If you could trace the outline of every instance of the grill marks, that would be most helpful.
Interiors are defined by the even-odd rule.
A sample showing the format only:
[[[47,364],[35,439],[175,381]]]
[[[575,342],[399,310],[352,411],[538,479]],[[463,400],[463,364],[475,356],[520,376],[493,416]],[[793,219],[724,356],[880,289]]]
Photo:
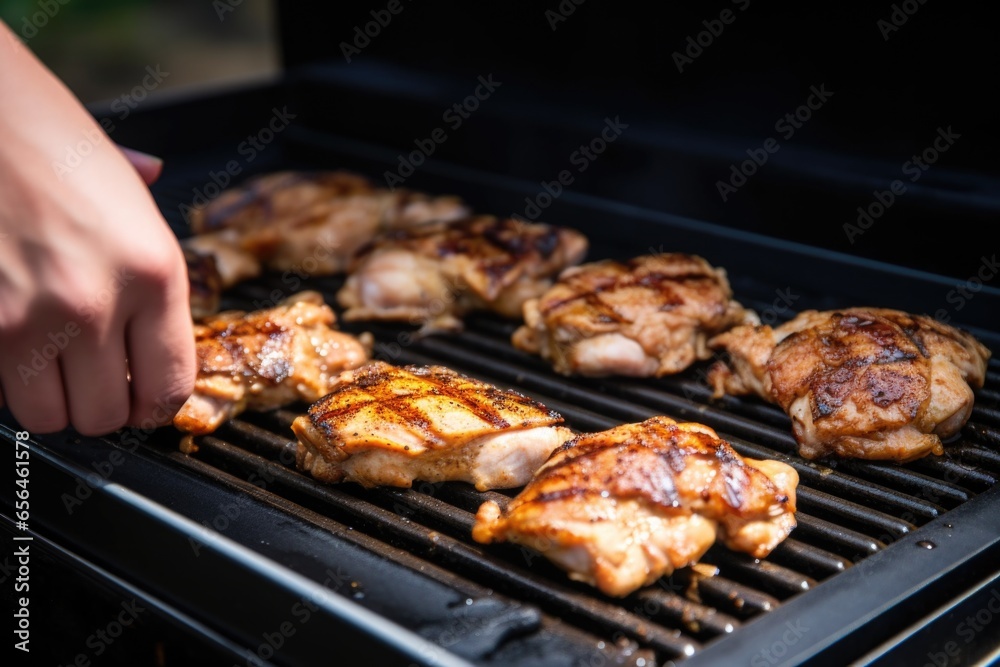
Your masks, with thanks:
[[[693,636],[706,641],[733,630],[743,632],[737,619],[751,618],[776,606],[793,594],[782,588],[775,599],[761,593],[768,590],[766,564],[775,563],[823,581],[882,547],[873,540],[870,550],[846,541],[852,536],[861,541],[862,535],[844,527],[859,525],[865,534],[891,541],[900,533],[876,524],[851,522],[851,513],[844,514],[845,498],[860,504],[847,503],[859,522],[866,522],[874,515],[865,508],[877,507],[896,516],[916,511],[918,524],[933,517],[908,507],[896,505],[866,482],[866,471],[892,473],[892,478],[875,480],[892,488],[893,497],[920,497],[925,489],[941,494],[941,471],[934,469],[925,477],[912,471],[912,466],[892,466],[852,460],[830,472],[796,463],[808,489],[801,489],[805,495],[825,497],[823,521],[803,516],[799,528],[765,561],[759,563],[745,556],[712,549],[703,560],[720,566],[719,576],[690,580],[686,569],[639,592],[617,607],[604,598],[564,584],[559,573],[552,573],[517,548],[484,554],[469,549],[468,569],[461,568],[443,546],[437,532],[447,523],[456,542],[467,542],[471,515],[484,499],[507,500],[499,493],[478,493],[465,484],[448,484],[408,491],[317,485],[297,474],[288,475],[298,487],[318,493],[338,492],[344,500],[336,509],[325,499],[319,510],[324,516],[337,511],[356,532],[371,534],[382,540],[398,540],[399,531],[422,530],[427,533],[422,550],[408,545],[406,549],[441,567],[552,611],[570,626],[586,627],[607,642],[618,630],[610,610],[635,610],[638,625],[681,641]],[[510,349],[505,339],[509,331],[488,319],[476,330],[450,340],[446,348],[439,339],[430,338],[404,351],[402,359],[412,363],[423,359],[412,354],[417,350],[477,374],[515,383],[524,363],[502,352]],[[279,411],[283,418],[259,416],[274,429],[275,435],[237,420],[247,431],[222,433],[231,442],[251,442],[278,458],[293,412]],[[647,405],[670,412],[680,409],[657,401],[687,392],[699,380],[688,374],[676,377],[677,384],[634,385],[635,392],[627,394],[630,404]],[[954,456],[971,465],[1000,445],[1000,440],[990,435],[984,446],[965,444],[951,449]],[[780,451],[785,448],[780,432],[770,427],[745,436]],[[664,649],[645,629],[631,635],[642,646],[655,646],[662,661],[681,654],[674,649]],[[386,508],[383,523],[373,530],[358,517],[378,504]],[[722,428],[715,420],[732,415],[705,400],[700,419]],[[548,377],[549,385],[533,388],[551,397],[578,385]],[[813,491],[827,482],[846,479],[856,486],[837,485],[830,496]],[[1000,425],[988,401],[979,406],[984,424]],[[755,445],[747,454],[759,458],[776,456],[774,452]],[[245,464],[246,475],[259,475],[262,463],[252,460]],[[743,400],[734,410],[766,408],[764,404]],[[963,490],[947,506],[962,502],[975,494]],[[466,356],[451,358],[446,355],[456,350],[471,351]],[[401,510],[401,493],[414,502]],[[252,456],[243,450],[232,446],[233,456]],[[990,458],[987,467],[1000,472],[1000,464]],[[274,441],[270,448],[263,448],[265,435]],[[989,386],[995,386],[1000,377],[992,373]],[[705,605],[690,603],[685,595],[701,600]],[[527,577],[535,588],[526,588],[521,581]],[[757,597],[771,600],[768,604],[755,604]],[[280,488],[270,484],[267,491],[280,493]],[[646,598],[655,598],[656,605],[645,605]],[[899,519],[874,512],[887,521]],[[566,415],[572,423],[575,413],[567,411]]]
[[[794,333],[779,344],[768,365],[772,377],[781,373],[780,365],[785,358],[778,350],[786,346],[792,348],[808,344],[813,336],[819,341],[823,366],[813,374],[809,386],[815,397],[813,421],[832,415],[859,389],[867,391],[872,403],[883,409],[900,403],[900,412],[912,420],[927,399],[929,375],[922,366],[909,363],[921,359],[929,359],[927,351],[914,336],[918,329],[917,325],[901,326],[887,319],[869,314],[852,312],[842,313],[831,314],[831,326],[815,333],[811,330]]]
[[[634,319],[619,311],[614,303],[604,298],[606,294],[635,287],[643,288],[652,291],[656,310],[669,311],[687,302],[677,288],[682,285],[691,292],[706,295],[718,287],[718,277],[705,271],[671,274],[661,271],[639,271],[642,267],[640,261],[634,258],[623,264],[611,261],[604,263],[614,271],[604,275],[598,274],[595,281],[593,274],[571,272],[560,280],[574,292],[562,298],[548,300],[540,299],[539,310],[545,316],[550,316],[569,305],[580,302],[593,309],[597,317],[610,322],[630,322]],[[717,308],[720,315],[725,312],[725,304],[719,304]]]
[[[695,361],[709,356],[706,346],[706,338],[744,321],[757,320],[732,299],[732,292],[724,271],[713,267],[701,257],[679,253],[661,253],[634,258],[626,262],[607,260],[586,264],[563,271],[555,284],[538,298],[526,301],[523,308],[524,325],[511,336],[513,346],[549,359],[558,373],[586,375],[662,376],[680,372]]]
[[[562,445],[539,472],[546,479],[577,487],[573,490],[581,493],[606,492],[617,498],[641,498],[668,511],[684,511],[675,479],[696,461],[719,471],[724,479],[724,492],[720,496],[730,509],[742,515],[751,514],[745,490],[751,483],[760,484],[772,490],[779,503],[788,503],[788,495],[779,493],[776,486],[760,471],[747,466],[742,457],[708,428],[693,424],[679,424],[664,417],[656,417],[636,425],[627,425],[597,434],[584,434]],[[707,501],[708,493],[706,489],[702,494]]]
[[[551,423],[562,421],[538,402],[515,392],[501,390],[467,378],[443,367],[429,367],[409,366],[400,369],[381,362],[371,364],[352,375],[351,384],[365,392],[355,392],[350,400],[341,402],[333,394],[310,406],[309,413],[316,425],[323,425],[326,432],[332,435],[332,424],[342,422],[362,411],[371,409],[382,419],[412,426],[422,431],[429,442],[440,444],[443,438],[431,428],[433,421],[419,405],[419,399],[433,397],[436,403],[444,402],[452,408],[461,409],[471,413],[494,429],[501,430],[512,426],[525,427],[532,421],[527,415],[512,425],[505,417],[522,410],[544,411]]]
[[[510,541],[532,547],[569,572],[571,578],[591,583],[608,595],[623,596],[682,566],[694,564],[719,536],[727,546],[760,557],[766,556],[794,528],[794,490],[798,480],[793,468],[775,461],[744,461],[708,427],[690,423],[680,424],[660,415],[637,424],[626,424],[602,432],[580,435],[556,451],[517,497],[503,508],[491,500],[480,506],[472,535],[478,542]]]
[[[206,206],[192,210],[191,225],[196,233],[203,233],[231,227],[243,229],[259,225],[277,215],[286,215],[293,211],[306,211],[308,206],[321,200],[360,194],[370,194],[375,190],[365,178],[345,172],[278,172],[253,178],[238,187],[228,189]]]
[[[708,374],[717,395],[755,393],[781,406],[790,415],[800,454],[808,459],[828,455],[905,462],[933,453],[943,454],[942,439],[956,435],[971,414],[974,397],[971,387],[982,387],[989,351],[969,334],[922,316],[881,308],[853,308],[840,311],[806,311],[777,328],[741,326],[711,339],[710,346],[728,351],[730,364],[717,363]]]
[[[567,428],[558,425],[563,419],[541,404],[514,391],[503,390],[439,366],[398,368],[382,362],[375,362],[364,368],[340,375],[332,392],[310,407],[309,414],[295,419],[291,425],[300,442],[295,455],[299,468],[326,482],[355,481],[367,486],[383,485],[408,487],[416,480],[436,482],[454,480],[472,482],[479,490],[523,486],[554,449],[573,436]]]
[[[433,222],[400,230],[377,238],[355,257],[349,278],[338,294],[339,303],[347,309],[343,317],[348,320],[368,319],[397,320],[423,323],[426,329],[461,329],[460,317],[473,310],[488,309],[509,317],[520,317],[523,302],[542,293],[561,270],[580,261],[588,248],[586,238],[574,230],[487,216],[474,216]]]

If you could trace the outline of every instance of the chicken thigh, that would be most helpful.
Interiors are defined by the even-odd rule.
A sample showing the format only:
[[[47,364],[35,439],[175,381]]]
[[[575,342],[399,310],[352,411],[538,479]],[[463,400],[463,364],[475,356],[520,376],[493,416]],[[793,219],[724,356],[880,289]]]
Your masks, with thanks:
[[[317,292],[301,292],[273,308],[246,313],[239,311],[224,312],[195,325],[196,348],[198,369],[194,392],[174,418],[173,423],[178,429],[196,435],[208,433],[246,409],[264,410],[276,408],[299,400],[314,401],[329,391],[335,378],[345,369],[358,367],[367,360],[371,340],[362,340],[335,330],[335,315]]]
[[[308,414],[293,421],[292,428],[299,440],[297,459],[299,468],[326,482],[354,481],[366,486],[383,485],[409,487],[415,479],[433,482],[452,480],[473,483],[478,490],[522,486],[555,448],[573,436],[559,415],[539,403],[516,392],[497,388],[443,367],[394,366],[378,360],[359,369],[345,372],[335,382],[332,392],[310,407]]]
[[[779,405],[789,414],[801,456],[811,459],[828,455],[907,462],[931,453],[943,454],[942,440],[957,434],[968,419],[974,403],[973,387],[982,387],[990,351],[969,334],[927,317],[888,309],[860,307],[828,312],[806,311],[781,326],[740,326],[713,338],[710,347],[727,351],[729,363],[717,362],[708,373],[717,395],[753,393]]]
[[[561,270],[580,261],[587,250],[587,239],[577,231],[536,223],[524,223],[511,219],[478,216],[454,221],[421,225],[385,235],[366,248],[352,266],[348,280],[338,295],[338,302],[347,309],[343,317],[348,320],[372,319],[397,320],[424,325],[425,329],[457,329],[461,327],[460,317],[471,310],[487,309],[509,317],[519,317],[524,301],[542,293]]]
[[[518,348],[537,354],[550,361],[558,373],[588,375],[660,376],[680,372],[697,360],[709,358],[707,338],[739,323],[757,322],[756,316],[735,301],[724,271],[713,267],[700,257],[674,253],[639,257],[624,263],[608,260],[569,268],[562,273],[555,285],[538,298],[526,301],[523,311],[525,324],[513,334],[512,343]]]
[[[580,435],[557,449],[537,472],[526,488],[503,508],[493,500],[482,504],[477,514],[472,537],[482,543],[509,541],[536,549],[570,574],[570,578],[592,584],[608,595],[623,596],[677,569],[696,563],[718,537],[729,547],[762,559],[795,528],[795,491],[799,479],[794,469],[780,462],[743,459],[709,427],[693,423],[679,423],[660,415],[638,424],[625,424],[603,432]]]

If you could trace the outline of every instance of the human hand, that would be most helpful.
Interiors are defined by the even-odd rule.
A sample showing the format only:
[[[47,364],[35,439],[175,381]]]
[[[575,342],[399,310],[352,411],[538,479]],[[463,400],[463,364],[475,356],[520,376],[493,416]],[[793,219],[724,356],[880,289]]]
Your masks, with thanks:
[[[142,181],[153,181],[159,171],[154,159],[131,156],[135,168],[62,84],[8,34],[10,49],[0,48],[0,218],[0,396],[26,431],[45,433],[73,425],[81,434],[104,434],[128,424],[145,427],[167,424],[193,389],[195,358],[186,271],[180,248]],[[65,169],[71,150],[82,156],[75,167]]]

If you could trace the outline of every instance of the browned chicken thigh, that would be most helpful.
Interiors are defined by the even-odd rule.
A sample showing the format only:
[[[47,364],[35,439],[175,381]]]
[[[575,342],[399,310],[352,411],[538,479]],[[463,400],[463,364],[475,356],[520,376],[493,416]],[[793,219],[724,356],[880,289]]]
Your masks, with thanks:
[[[299,439],[298,467],[325,482],[355,481],[365,486],[386,485],[409,488],[414,480],[434,482],[452,480],[473,483],[479,490],[522,486],[554,449],[572,436],[560,416],[531,399],[513,391],[502,390],[443,367],[396,367],[378,360],[359,369],[342,373],[330,393],[310,407],[308,415],[297,418],[291,427]]]
[[[317,292],[303,292],[291,297],[277,307],[253,312],[231,311],[221,313],[195,326],[198,371],[194,392],[174,418],[174,425],[182,431],[197,435],[212,432],[222,423],[247,409],[268,410],[300,400],[313,402],[329,391],[337,375],[345,369],[358,367],[367,360],[366,343],[334,329],[335,316]]]
[[[779,462],[743,459],[709,427],[693,423],[678,423],[661,415],[637,424],[625,424],[600,433],[580,435],[557,449],[521,493],[503,508],[491,500],[481,505],[472,534],[478,542],[510,541],[535,549],[569,572],[570,578],[592,584],[608,595],[623,596],[679,568],[694,564],[718,538],[729,547],[762,559],[795,528],[795,490],[799,479],[793,468]]]
[[[697,360],[710,358],[706,342],[709,337],[738,324],[757,321],[756,316],[732,299],[732,293],[724,270],[713,267],[700,257],[675,253],[642,256],[624,263],[608,260],[565,269],[555,284],[540,297],[526,302],[523,311],[525,324],[514,333],[511,341],[516,347],[549,359],[558,373],[597,376],[603,375],[658,376],[680,372]]]
[[[943,454],[942,439],[955,435],[967,421],[973,407],[973,387],[982,387],[990,351],[969,334],[926,317],[882,308],[853,308],[831,312],[805,311],[781,326],[740,326],[711,340],[710,346],[727,351],[730,364],[719,362],[710,370],[709,380],[718,395],[754,393],[781,406],[790,415],[800,454],[808,459],[828,455],[907,462],[931,453]]]
[[[328,275],[344,271],[355,252],[382,232],[440,219],[447,220],[467,215],[469,210],[455,197],[431,197],[417,192],[376,188],[364,178],[347,172],[280,172],[255,178],[238,187],[226,191],[204,207],[192,209],[190,224],[197,235],[184,241],[189,246],[219,255],[220,271],[227,287],[260,272],[260,266],[277,271],[293,271],[306,275]]]
[[[543,292],[562,269],[581,260],[588,249],[586,238],[576,231],[537,223],[523,223],[516,220],[479,216],[454,221],[427,224],[387,234],[373,242],[355,261],[346,284],[338,294],[338,300],[347,310],[343,316],[349,320],[371,319],[400,320],[423,324],[426,329],[456,329],[461,327],[460,316],[472,310],[487,309],[509,317],[519,317],[524,301]]]

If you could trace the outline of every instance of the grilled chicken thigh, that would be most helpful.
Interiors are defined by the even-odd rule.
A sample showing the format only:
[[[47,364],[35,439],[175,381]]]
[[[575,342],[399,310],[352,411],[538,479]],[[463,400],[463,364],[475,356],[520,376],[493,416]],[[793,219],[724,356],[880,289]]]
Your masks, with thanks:
[[[594,585],[608,595],[623,596],[678,568],[694,564],[718,538],[729,547],[762,559],[795,528],[795,491],[799,477],[792,468],[780,462],[743,459],[709,427],[693,423],[679,423],[659,415],[639,424],[627,424],[598,433],[580,435],[556,450],[521,493],[503,508],[493,500],[482,504],[477,514],[472,537],[482,543],[509,541],[535,549],[569,572],[570,578]]]
[[[774,329],[769,326],[740,326],[711,340],[710,346],[728,351],[730,364],[719,362],[710,370],[709,380],[718,395],[754,393],[781,406],[790,415],[801,455],[810,459],[832,454],[849,457],[907,462],[931,453],[943,454],[942,440],[957,434],[970,415],[974,398],[972,388],[983,384],[990,351],[969,334],[925,316],[878,308],[854,308],[829,312],[807,311]]]
[[[568,429],[559,425],[563,418],[535,401],[513,391],[502,390],[443,367],[397,367],[378,361],[358,369],[344,372],[335,383],[333,391],[310,407],[308,414],[294,420],[292,428],[299,440],[297,459],[299,468],[326,482],[354,481],[368,487],[378,485],[409,487],[415,479],[433,482],[450,480],[471,482],[478,490],[522,486],[554,449],[573,435]]]
[[[227,286],[254,274],[249,267],[254,261],[271,270],[293,271],[306,275],[328,275],[344,271],[355,252],[381,232],[440,219],[454,219],[468,214],[468,210],[454,197],[432,198],[423,194],[400,189],[393,191],[375,188],[364,178],[344,171],[311,173],[280,172],[252,179],[239,187],[228,190],[203,208],[192,210],[190,224],[197,235],[186,243],[219,253]]]
[[[586,238],[573,230],[486,216],[477,216],[454,221],[421,225],[385,235],[367,247],[351,266],[350,275],[338,298],[348,320],[371,319],[400,320],[423,324],[426,329],[456,329],[461,327],[460,317],[471,310],[488,309],[509,317],[519,317],[524,301],[543,292],[558,272],[582,259],[587,249]]]
[[[174,425],[181,430],[196,435],[208,433],[246,409],[267,410],[300,400],[315,401],[331,389],[333,381],[342,370],[359,366],[367,360],[366,344],[347,334],[336,331],[334,314],[317,292],[301,292],[274,308],[246,313],[237,310],[221,313],[195,327],[198,372],[194,392],[174,418]]]
[[[196,235],[228,229],[252,230],[267,226],[277,220],[294,218],[316,206],[323,206],[326,202],[358,194],[371,194],[375,189],[368,180],[358,175],[343,171],[323,172],[306,172],[282,171],[251,178],[240,185],[226,190],[203,207],[196,207],[190,212],[189,223]]]
[[[682,254],[657,254],[635,258],[625,263],[608,260],[565,269],[555,284],[539,298],[527,300],[523,310],[525,324],[514,333],[512,340],[514,346],[549,359],[558,373],[596,376],[612,374],[632,376],[659,376],[680,372],[697,360],[709,358],[707,338],[740,323],[756,322],[756,316],[731,298],[732,293],[724,270],[714,268],[701,257]]]

